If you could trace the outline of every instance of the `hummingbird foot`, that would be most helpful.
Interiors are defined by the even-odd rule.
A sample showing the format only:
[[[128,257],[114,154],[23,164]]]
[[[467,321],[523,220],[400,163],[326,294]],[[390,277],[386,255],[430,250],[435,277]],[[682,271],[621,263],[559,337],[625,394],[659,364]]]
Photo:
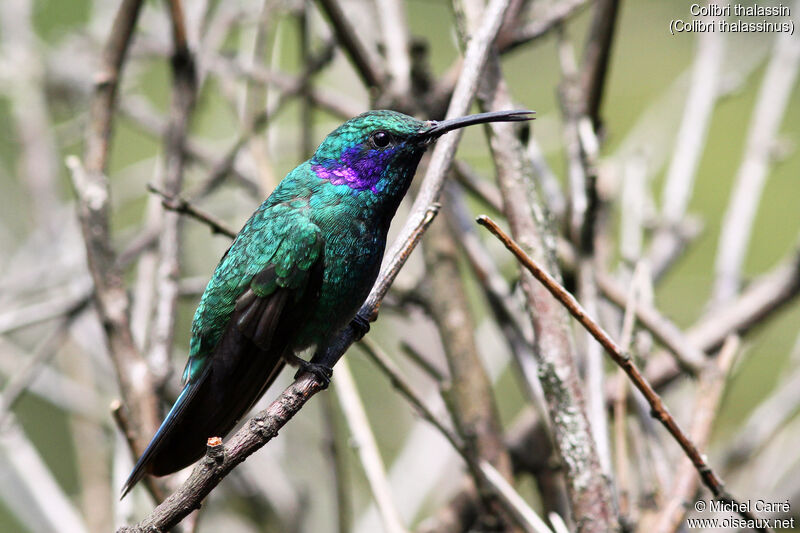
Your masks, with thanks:
[[[322,385],[322,388],[325,389],[329,386],[333,372],[333,370],[329,365],[307,361],[299,357],[295,356],[296,358],[290,364],[299,366],[294,378],[296,379],[301,375],[307,372],[313,374]]]
[[[370,320],[358,313],[354,317],[351,322],[351,327],[353,328],[356,335],[356,342],[362,338],[369,332],[370,328]]]

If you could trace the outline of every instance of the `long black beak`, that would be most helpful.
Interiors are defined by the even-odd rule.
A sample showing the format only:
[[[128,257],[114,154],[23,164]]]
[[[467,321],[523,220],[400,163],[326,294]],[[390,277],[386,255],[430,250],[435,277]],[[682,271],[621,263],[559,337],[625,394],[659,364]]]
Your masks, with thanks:
[[[472,125],[493,122],[515,122],[533,120],[535,111],[527,110],[509,110],[505,111],[499,111],[476,114],[442,121],[429,121],[430,127],[419,132],[420,142],[430,143],[440,136],[450,131]]]

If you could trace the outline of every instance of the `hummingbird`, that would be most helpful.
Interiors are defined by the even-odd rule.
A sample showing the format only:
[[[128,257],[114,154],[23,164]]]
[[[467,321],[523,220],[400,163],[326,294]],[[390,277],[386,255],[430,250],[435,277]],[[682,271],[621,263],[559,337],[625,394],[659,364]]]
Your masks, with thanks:
[[[312,371],[327,381],[332,371],[323,354],[338,332],[352,323],[363,334],[369,329],[368,320],[356,315],[378,276],[391,221],[409,187],[424,152],[437,138],[450,131],[475,124],[532,120],[534,111],[524,110],[489,112],[441,121],[423,121],[395,111],[375,109],[348,120],[327,136],[310,159],[292,170],[250,217],[221,259],[202,296],[193,319],[188,360],[182,376],[182,391],[133,469],[122,490],[122,498],[146,474],[162,476],[189,466],[203,456],[208,437],[227,435],[261,397],[287,363]],[[315,355],[308,362],[296,354],[313,347]]]

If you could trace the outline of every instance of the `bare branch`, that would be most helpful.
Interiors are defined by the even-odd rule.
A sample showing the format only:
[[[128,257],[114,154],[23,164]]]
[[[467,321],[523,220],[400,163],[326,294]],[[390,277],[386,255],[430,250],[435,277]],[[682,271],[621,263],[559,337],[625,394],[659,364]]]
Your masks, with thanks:
[[[503,508],[516,523],[526,531],[541,533],[550,533],[549,529],[511,486],[507,484],[504,477],[487,461],[477,457],[469,451],[464,441],[429,409],[386,355],[370,340],[365,338],[361,342],[367,353],[378,367],[390,378],[393,385],[411,404],[423,418],[432,424],[448,441],[465,461],[476,476],[481,477],[479,484],[491,490]]]
[[[595,10],[581,68],[581,90],[584,100],[583,110],[597,130],[600,124],[600,108],[610,59],[615,27],[619,10],[619,0],[598,0],[595,4]]]
[[[337,533],[348,533],[351,529],[352,520],[351,499],[346,476],[345,449],[339,444],[345,440],[341,435],[342,431],[336,415],[334,399],[332,395],[323,395],[324,422],[327,432],[326,440],[328,441],[326,446],[330,460],[334,481],[336,497],[337,525]]]
[[[712,426],[718,408],[721,401],[727,378],[740,344],[738,337],[731,336],[726,341],[718,356],[705,367],[701,373],[692,411],[693,415],[690,428],[691,439],[701,447],[706,447],[710,439]],[[640,523],[640,531],[654,531],[658,533],[672,533],[678,530],[686,514],[687,504],[694,496],[698,487],[698,480],[692,464],[687,458],[683,458],[679,466],[666,502],[651,520],[643,518]]]
[[[503,44],[500,50],[501,54],[507,52],[540,38],[564,22],[569,18],[578,12],[589,3],[587,0],[563,0],[553,4],[548,4],[548,11],[530,22],[515,29],[513,33],[512,39]]]
[[[597,340],[601,344],[617,365],[621,367],[644,396],[652,409],[652,415],[663,424],[685,452],[705,484],[718,499],[736,504],[735,508],[744,509],[733,497],[726,492],[720,479],[708,465],[694,444],[683,431],[669,412],[660,397],[646,380],[628,355],[622,352],[617,345],[603,329],[588,315],[574,297],[570,294],[532,259],[488,217],[480,216],[478,222],[489,229],[515,256],[525,267]],[[748,520],[756,519],[747,511],[740,511],[741,516]]]
[[[662,213],[666,227],[660,228],[654,236],[649,251],[649,261],[656,272],[661,272],[668,263],[667,258],[674,256],[674,250],[682,245],[676,226],[683,220],[691,195],[710,120],[719,92],[719,86],[725,47],[723,34],[715,32],[698,33],[698,47],[692,71],[692,82],[686,93],[687,99],[680,127],[676,135],[676,144],[666,177],[663,194],[664,201]]]
[[[165,500],[146,518],[136,526],[119,528],[118,532],[143,533],[155,530],[166,531],[172,528],[192,511],[199,508],[202,501],[221,480],[236,466],[277,435],[278,431],[294,416],[311,397],[322,389],[322,384],[314,375],[305,373],[292,383],[268,408],[251,418],[224,446],[219,438],[210,438],[206,456],[197,464],[188,480],[174,493]]]
[[[408,39],[408,28],[404,8],[405,3],[399,0],[376,0],[376,5],[386,48],[386,64],[391,77],[392,91],[397,94],[406,94],[410,88],[411,62],[409,54],[410,50]]]

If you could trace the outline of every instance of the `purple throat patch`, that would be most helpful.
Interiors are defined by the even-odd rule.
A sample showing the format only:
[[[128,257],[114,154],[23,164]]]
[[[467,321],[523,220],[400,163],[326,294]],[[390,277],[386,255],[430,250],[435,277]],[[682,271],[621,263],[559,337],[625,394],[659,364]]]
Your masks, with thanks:
[[[312,161],[311,168],[320,179],[325,179],[336,185],[346,185],[357,191],[369,190],[374,193],[378,193],[384,188],[379,183],[384,171],[396,152],[397,147],[390,150],[384,150],[364,149],[361,145],[344,150],[339,159],[332,159],[319,162]]]

